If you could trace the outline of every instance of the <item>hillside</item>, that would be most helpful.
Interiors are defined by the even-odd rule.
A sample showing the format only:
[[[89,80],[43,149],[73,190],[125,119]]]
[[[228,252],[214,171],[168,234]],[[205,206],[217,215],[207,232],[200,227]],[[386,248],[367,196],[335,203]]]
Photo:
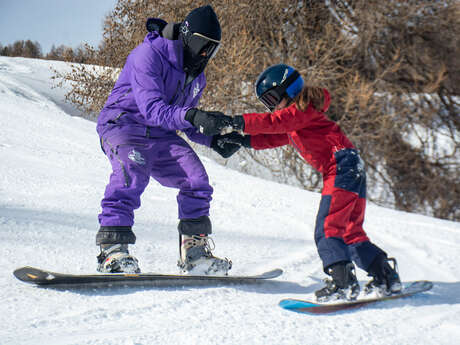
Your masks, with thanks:
[[[0,240],[2,247],[0,258],[0,295],[0,343],[4,345],[35,344],[118,344],[122,345],[159,344],[316,344],[320,345],[359,344],[387,345],[392,344],[457,344],[460,337],[460,224],[415,214],[400,212],[368,204],[365,227],[371,239],[398,260],[401,277],[405,281],[424,279],[434,281],[433,291],[412,298],[377,304],[360,310],[327,316],[308,316],[285,311],[277,306],[279,300],[287,297],[310,298],[324,277],[313,239],[313,229],[320,195],[236,172],[202,156],[214,189],[211,214],[214,227],[215,254],[231,258],[234,264],[232,274],[249,274],[277,267],[286,272],[274,281],[256,285],[213,286],[204,288],[116,288],[101,290],[64,291],[34,288],[13,278],[12,271],[19,266],[30,265],[68,273],[94,273],[98,251],[95,242],[101,198],[110,173],[110,166],[100,149],[94,123],[69,114],[75,110],[63,103],[63,89],[51,89],[50,66],[64,70],[65,65],[58,62],[0,57]],[[177,219],[176,190],[164,188],[152,180],[142,199],[143,206],[136,213],[137,244],[132,248],[143,270],[164,273],[177,273]],[[358,278],[363,285],[368,279],[363,271],[358,270]]]

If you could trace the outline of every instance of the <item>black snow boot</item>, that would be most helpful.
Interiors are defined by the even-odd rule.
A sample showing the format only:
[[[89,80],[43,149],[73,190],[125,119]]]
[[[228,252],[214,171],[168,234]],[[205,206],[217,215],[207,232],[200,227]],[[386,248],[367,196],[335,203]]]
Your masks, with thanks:
[[[386,296],[401,292],[402,286],[397,269],[397,261],[393,258],[388,258],[384,254],[377,256],[368,269],[368,276],[374,278],[366,284],[364,291],[366,294],[375,293],[379,296]]]
[[[360,287],[355,274],[355,269],[353,263],[349,262],[339,262],[328,267],[326,271],[330,275],[332,279],[324,279],[326,286],[321,289],[316,291],[315,294],[317,301],[322,302],[339,299],[348,300],[355,300],[359,294],[360,290]]]

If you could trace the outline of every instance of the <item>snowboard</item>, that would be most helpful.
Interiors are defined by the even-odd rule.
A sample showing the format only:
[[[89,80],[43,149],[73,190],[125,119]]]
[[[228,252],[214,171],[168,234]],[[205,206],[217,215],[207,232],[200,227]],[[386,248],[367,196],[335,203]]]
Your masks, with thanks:
[[[33,284],[38,286],[58,288],[61,287],[100,287],[123,286],[171,286],[205,285],[235,283],[245,284],[259,282],[264,280],[276,278],[284,272],[280,269],[276,269],[255,275],[241,276],[180,275],[172,274],[142,273],[136,274],[115,273],[107,274],[70,274],[53,272],[37,268],[27,266],[16,269],[13,273],[16,278],[24,282]]]
[[[433,287],[433,283],[429,281],[415,281],[404,287],[401,293],[393,295],[380,297],[359,299],[352,301],[346,301],[326,303],[318,303],[305,300],[291,299],[284,299],[279,302],[279,304],[282,308],[299,313],[312,314],[326,314],[359,308],[374,303],[398,299],[408,297],[429,290]]]

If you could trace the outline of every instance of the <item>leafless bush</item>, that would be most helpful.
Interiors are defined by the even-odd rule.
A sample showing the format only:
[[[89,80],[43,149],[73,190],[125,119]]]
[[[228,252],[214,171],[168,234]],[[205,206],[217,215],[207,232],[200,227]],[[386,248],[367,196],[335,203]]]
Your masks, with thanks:
[[[75,85],[68,97],[74,103],[96,115],[101,108],[128,54],[146,36],[145,21],[148,17],[160,17],[169,22],[180,22],[190,10],[206,3],[211,3],[220,18],[223,31],[223,46],[207,70],[208,86],[201,103],[202,108],[221,110],[230,114],[265,110],[253,96],[253,84],[258,74],[269,65],[282,62],[295,66],[303,75],[309,85],[327,87],[332,93],[332,103],[328,115],[337,122],[360,150],[367,165],[370,199],[382,204],[456,220],[460,220],[459,160],[459,136],[460,126],[458,101],[460,80],[459,56],[460,18],[459,4],[453,0],[432,1],[322,0],[211,1],[171,0],[119,0],[116,7],[105,19],[103,41],[99,48],[91,51],[91,64],[110,68],[74,64],[72,73],[56,76]],[[309,168],[290,146],[270,151],[246,151],[244,155],[250,154],[253,161],[270,168],[280,181],[293,183],[312,190],[321,189],[321,176]]]

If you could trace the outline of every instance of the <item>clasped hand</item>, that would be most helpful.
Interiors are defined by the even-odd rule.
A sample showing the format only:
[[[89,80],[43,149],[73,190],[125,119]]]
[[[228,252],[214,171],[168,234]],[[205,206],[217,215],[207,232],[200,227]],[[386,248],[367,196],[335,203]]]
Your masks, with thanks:
[[[240,146],[250,147],[250,137],[241,135],[233,130],[244,130],[244,120],[242,116],[237,116],[233,117],[227,116],[220,112],[216,111],[205,111],[193,108],[187,111],[185,118],[188,121],[202,133],[205,135],[213,137],[210,145],[212,149],[220,154],[224,158],[228,158],[238,151],[242,147]],[[226,131],[230,131],[232,133],[221,134]]]
[[[184,118],[191,123],[195,127],[204,135],[211,136],[219,134],[223,129],[227,127],[231,127],[233,123],[232,117],[224,115],[223,113],[216,111],[205,111],[193,108],[188,110]]]
[[[225,115],[221,112],[217,111],[207,111],[201,110],[194,108],[190,108],[185,115],[185,119],[191,123],[195,127],[204,135],[211,136],[221,134],[223,130],[227,128],[233,130],[244,130],[244,121],[242,116],[233,117]]]

